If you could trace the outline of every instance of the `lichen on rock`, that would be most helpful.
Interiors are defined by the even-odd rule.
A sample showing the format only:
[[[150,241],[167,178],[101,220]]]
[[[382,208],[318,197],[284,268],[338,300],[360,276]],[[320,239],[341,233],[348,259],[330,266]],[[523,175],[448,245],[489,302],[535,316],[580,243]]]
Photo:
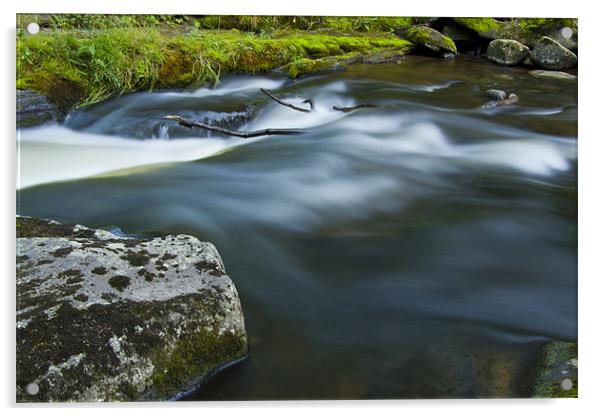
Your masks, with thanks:
[[[536,44],[530,56],[533,62],[545,69],[552,70],[563,70],[571,68],[577,64],[577,56],[571,51],[563,46],[555,40],[544,35]]]
[[[529,48],[517,41],[509,39],[498,39],[493,41],[488,45],[487,54],[487,58],[491,61],[500,65],[506,65],[508,66],[517,65],[523,62],[525,58],[529,55]]]
[[[129,401],[174,399],[195,388],[213,369],[247,356],[247,338],[238,294],[214,246],[187,235],[173,235],[149,239],[138,239],[116,236],[109,232],[25,217],[17,217],[17,402],[73,401]],[[34,382],[40,387],[37,395],[28,394],[25,387]]]

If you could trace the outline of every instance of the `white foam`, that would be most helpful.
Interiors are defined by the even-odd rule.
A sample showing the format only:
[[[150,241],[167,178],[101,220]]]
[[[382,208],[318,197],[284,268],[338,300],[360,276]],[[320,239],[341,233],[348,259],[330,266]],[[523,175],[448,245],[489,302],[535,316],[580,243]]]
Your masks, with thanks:
[[[19,167],[17,189],[24,188],[40,184],[93,176],[120,170],[167,163],[190,161],[210,156],[243,143],[243,139],[214,139],[210,138],[169,140],[135,140],[73,131],[61,126],[52,126],[33,129],[24,129],[19,132]],[[245,144],[253,140],[245,140]]]
[[[285,80],[277,80],[264,77],[250,76],[235,76],[237,77],[232,77],[219,84],[214,88],[210,88],[204,87],[191,92],[167,92],[162,94],[169,96],[191,96],[196,97],[219,96],[230,95],[238,93],[251,91],[255,93],[261,88],[268,89],[275,89],[280,87],[284,84]]]

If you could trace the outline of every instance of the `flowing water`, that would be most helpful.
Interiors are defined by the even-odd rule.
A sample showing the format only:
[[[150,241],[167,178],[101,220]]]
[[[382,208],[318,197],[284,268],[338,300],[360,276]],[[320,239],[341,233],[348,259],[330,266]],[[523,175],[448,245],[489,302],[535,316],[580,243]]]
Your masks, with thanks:
[[[575,340],[577,336],[577,277],[576,248],[577,82],[536,79],[523,68],[503,68],[472,57],[447,60],[411,56],[397,65],[361,65],[292,81],[279,74],[228,77],[215,89],[132,94],[72,113],[63,125],[19,131],[19,213],[96,227],[119,227],[123,232],[137,234],[187,233],[216,244],[241,297],[250,341],[250,359],[212,379],[193,399],[280,399],[459,397],[528,396],[540,345],[549,340]],[[239,139],[186,129],[157,117],[174,113],[241,130],[275,127],[307,129],[303,135]],[[501,88],[521,96],[518,105],[484,110],[484,89]],[[272,102],[258,90],[261,86],[295,103],[312,96],[317,111],[303,114]],[[332,111],[331,106],[348,106],[368,102],[381,106],[348,113]]]

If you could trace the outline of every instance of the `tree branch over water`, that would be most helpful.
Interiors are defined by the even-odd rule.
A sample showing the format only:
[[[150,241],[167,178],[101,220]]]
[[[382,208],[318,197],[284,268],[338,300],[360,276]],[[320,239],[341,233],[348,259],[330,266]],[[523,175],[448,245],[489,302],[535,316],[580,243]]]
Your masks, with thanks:
[[[167,115],[159,118],[166,120],[176,121],[180,125],[184,127],[191,128],[195,127],[219,133],[230,136],[245,138],[250,138],[268,135],[296,135],[304,133],[305,131],[301,129],[271,129],[269,128],[260,130],[244,132],[231,130],[188,119],[178,115]]]
[[[278,103],[284,106],[288,107],[297,111],[308,113],[314,110],[315,108],[315,104],[314,100],[310,98],[303,101],[303,103],[307,103],[310,105],[310,109],[307,109],[299,107],[289,103],[287,103],[274,96],[271,92],[263,88],[260,88],[260,91]]]
[[[379,107],[378,105],[370,103],[366,103],[364,104],[360,104],[355,106],[349,107],[343,107],[333,106],[332,108],[337,111],[340,111],[345,113],[350,112],[357,109],[364,108],[375,108]]]

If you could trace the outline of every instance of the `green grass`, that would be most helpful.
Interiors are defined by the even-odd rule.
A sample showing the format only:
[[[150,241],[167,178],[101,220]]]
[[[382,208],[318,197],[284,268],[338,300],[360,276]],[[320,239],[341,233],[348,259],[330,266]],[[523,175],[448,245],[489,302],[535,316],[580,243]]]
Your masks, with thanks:
[[[185,25],[197,28],[213,30],[222,30],[237,29],[243,31],[259,33],[269,33],[280,30],[308,30],[331,29],[342,31],[359,32],[391,32],[396,28],[422,22],[423,18],[403,17],[384,17],[370,16],[348,17],[320,16],[251,16],[229,15],[220,16],[216,15],[139,15],[63,14],[48,15],[36,14],[20,14],[18,20],[21,27],[33,21],[47,28],[64,30],[81,29],[102,29],[132,27],[174,27]]]
[[[183,29],[131,27],[96,30],[45,30],[34,36],[19,32],[17,43],[17,89],[29,88],[45,94],[49,99],[65,109],[74,105],[81,106],[97,102],[112,96],[133,91],[161,88],[178,88],[218,82],[221,75],[229,73],[259,73],[289,65],[289,75],[294,77],[302,73],[289,64],[303,60],[306,64],[330,57],[342,57],[384,50],[392,50],[403,53],[411,49],[411,43],[386,33],[366,34],[352,34],[291,31],[277,31],[270,34],[259,34],[229,30],[212,31],[192,28]],[[323,65],[314,65],[316,70],[323,69]]]

